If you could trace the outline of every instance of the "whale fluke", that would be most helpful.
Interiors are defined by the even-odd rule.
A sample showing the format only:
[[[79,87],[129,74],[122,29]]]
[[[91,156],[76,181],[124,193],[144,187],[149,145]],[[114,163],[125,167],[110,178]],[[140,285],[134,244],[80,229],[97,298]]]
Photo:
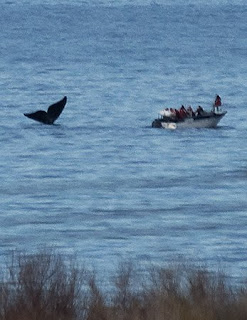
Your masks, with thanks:
[[[63,110],[65,106],[67,101],[67,97],[65,96],[63,99],[49,106],[47,112],[42,110],[39,110],[33,113],[24,113],[25,116],[36,121],[42,122],[42,123],[51,125],[52,124],[53,124],[58,117],[59,117]]]

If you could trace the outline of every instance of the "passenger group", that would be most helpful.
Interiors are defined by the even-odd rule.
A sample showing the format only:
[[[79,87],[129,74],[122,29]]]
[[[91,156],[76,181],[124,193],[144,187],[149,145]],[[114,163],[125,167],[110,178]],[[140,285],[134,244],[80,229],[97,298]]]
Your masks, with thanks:
[[[190,105],[186,109],[183,104],[180,109],[169,108],[165,108],[161,113],[162,116],[171,118],[181,120],[185,118],[196,117],[204,115],[206,113],[203,108],[199,105],[195,111],[193,109]],[[219,95],[216,95],[216,96],[213,107],[217,109],[220,105],[221,107],[221,99]]]
[[[179,119],[181,120],[188,117],[194,117],[202,115],[204,112],[203,108],[200,106],[199,105],[195,112],[190,105],[186,109],[183,104],[180,109],[170,108],[165,108],[161,113],[163,116],[168,117],[175,119]]]

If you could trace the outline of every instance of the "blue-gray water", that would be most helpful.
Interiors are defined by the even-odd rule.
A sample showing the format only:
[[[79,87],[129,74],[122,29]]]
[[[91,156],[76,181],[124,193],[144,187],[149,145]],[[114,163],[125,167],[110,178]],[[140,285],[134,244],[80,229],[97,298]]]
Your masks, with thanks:
[[[0,87],[1,91],[0,110],[0,204],[0,250],[1,256],[14,249],[34,252],[43,247],[54,247],[63,253],[76,254],[81,259],[107,271],[120,259],[134,259],[140,266],[150,260],[156,264],[182,259],[215,267],[220,264],[236,277],[245,277],[247,268],[247,120],[246,116],[247,68],[246,54],[247,46],[247,6],[242,4],[234,5],[222,0],[217,5],[204,1],[188,5],[156,3],[97,1],[80,3],[73,1],[17,1],[12,0],[0,5]],[[182,104],[210,108],[216,93],[220,94],[227,113],[217,129],[168,131],[151,128],[151,122],[164,106],[178,107]],[[54,126],[46,126],[24,117],[23,113],[45,108],[65,95],[69,96],[68,103]]]

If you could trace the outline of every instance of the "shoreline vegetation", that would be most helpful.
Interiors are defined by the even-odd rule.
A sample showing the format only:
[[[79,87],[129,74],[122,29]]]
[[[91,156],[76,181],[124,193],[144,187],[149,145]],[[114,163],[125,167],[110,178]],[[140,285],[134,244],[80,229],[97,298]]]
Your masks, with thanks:
[[[67,258],[55,252],[40,252],[33,255],[22,253],[12,255],[5,267],[1,269],[0,296],[0,320],[167,320],[247,320],[247,285],[236,286],[232,284],[230,278],[220,271],[212,273],[205,267],[193,267],[186,265],[175,265],[167,267],[150,267],[143,275],[139,276],[134,264],[128,261],[120,263],[114,274],[109,277],[110,290],[104,290],[96,272],[79,265],[76,259]]]

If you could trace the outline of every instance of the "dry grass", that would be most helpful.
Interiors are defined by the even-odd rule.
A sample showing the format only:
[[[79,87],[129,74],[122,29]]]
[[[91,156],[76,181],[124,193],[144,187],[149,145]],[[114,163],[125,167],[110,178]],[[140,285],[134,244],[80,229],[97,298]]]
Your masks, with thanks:
[[[229,279],[221,272],[211,273],[205,268],[193,268],[184,266],[165,268],[153,268],[146,271],[145,276],[139,277],[133,264],[128,262],[122,262],[111,279],[112,289],[110,293],[106,293],[100,286],[95,273],[89,271],[84,268],[79,268],[75,262],[67,260],[58,254],[45,252],[33,255],[20,254],[14,255],[10,264],[1,271],[2,280],[0,286],[0,320],[146,320],[247,320],[247,286],[239,288],[229,284]]]

